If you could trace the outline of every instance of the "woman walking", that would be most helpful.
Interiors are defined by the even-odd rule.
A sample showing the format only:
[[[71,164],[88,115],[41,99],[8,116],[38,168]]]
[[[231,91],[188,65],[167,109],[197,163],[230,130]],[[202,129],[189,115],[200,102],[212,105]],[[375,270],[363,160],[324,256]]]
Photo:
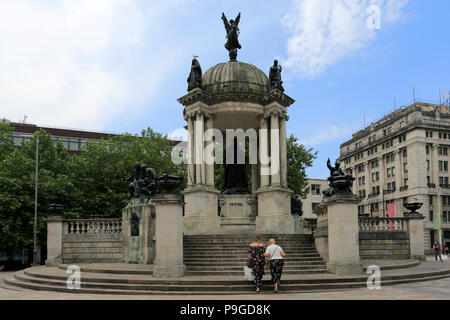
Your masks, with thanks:
[[[270,239],[269,242],[270,245],[268,246],[264,255],[265,257],[269,257],[270,269],[271,273],[272,281],[274,285],[274,292],[278,292],[280,282],[284,263],[284,259],[282,258],[286,256],[283,250],[280,246],[276,245],[275,239]]]
[[[259,293],[261,289],[262,284],[262,280],[264,273],[265,259],[264,257],[265,247],[261,240],[260,236],[256,236],[253,243],[250,244],[248,250],[248,258],[251,264],[251,268],[253,269],[255,286],[256,286],[256,292]]]

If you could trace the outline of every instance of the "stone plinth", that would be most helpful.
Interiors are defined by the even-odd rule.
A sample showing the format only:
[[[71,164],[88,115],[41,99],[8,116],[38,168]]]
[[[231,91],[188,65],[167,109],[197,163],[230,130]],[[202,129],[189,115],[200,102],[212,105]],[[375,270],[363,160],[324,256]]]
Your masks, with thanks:
[[[327,206],[328,220],[328,252],[329,259],[327,266],[330,272],[340,275],[346,275],[362,273],[362,268],[360,263],[359,248],[359,225],[357,207],[359,201],[356,195],[349,193],[338,193],[325,200],[327,201],[322,205]]]
[[[153,276],[159,278],[165,278],[180,277],[184,275],[185,267],[183,263],[183,219],[182,215],[183,209],[183,203],[181,198],[174,194],[163,194],[154,199],[150,202],[155,206],[155,211],[156,215],[155,224],[156,254],[155,265],[153,271]]]
[[[259,189],[256,193],[258,198],[258,215],[256,219],[256,228],[258,233],[265,234],[273,233],[284,234],[295,234],[295,223],[291,213],[291,195],[292,191],[290,189],[279,187],[267,187]]]
[[[422,214],[417,213],[413,214],[409,214],[405,216],[409,218],[408,224],[408,228],[410,244],[410,257],[416,259],[424,261],[425,260],[424,249],[424,233],[423,220],[424,218]]]
[[[47,218],[47,255],[46,266],[55,266],[61,264],[63,261],[63,215],[49,215]]]
[[[256,228],[255,222],[256,214],[256,199],[251,195],[244,195],[237,194],[235,195],[219,195],[220,211],[220,226],[223,232],[230,233],[255,232]]]
[[[187,188],[183,191],[185,203],[185,215],[183,220],[184,224],[184,232],[186,235],[213,234],[219,233],[220,227],[220,219],[218,213],[218,197],[219,191],[211,187],[204,186]]]
[[[149,198],[142,197],[142,198],[131,199],[130,203],[122,210],[123,257],[123,261],[126,263],[153,264],[154,260],[154,235],[155,231],[154,220],[155,210],[153,205],[149,202]],[[133,236],[131,233],[131,222],[133,213],[135,214],[139,220],[139,234]]]

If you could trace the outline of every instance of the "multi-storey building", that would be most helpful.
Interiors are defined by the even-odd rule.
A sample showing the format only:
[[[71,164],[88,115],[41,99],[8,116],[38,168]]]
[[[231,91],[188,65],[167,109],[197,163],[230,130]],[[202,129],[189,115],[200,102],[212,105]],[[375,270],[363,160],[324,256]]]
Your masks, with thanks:
[[[355,179],[353,190],[360,198],[359,213],[365,213],[374,216],[388,216],[387,203],[394,203],[395,216],[400,217],[407,211],[402,205],[406,202],[420,202],[424,204],[419,211],[425,216],[424,223],[425,246],[427,254],[431,252],[432,244],[439,234],[433,229],[436,216],[438,196],[441,202],[440,208],[443,243],[450,246],[450,194],[449,171],[450,133],[450,112],[449,107],[418,102],[410,106],[394,111],[366,128],[352,135],[352,139],[340,145],[340,154],[341,166],[346,172],[353,175]]]
[[[69,153],[74,153],[76,154],[81,152],[81,146],[88,140],[96,140],[107,139],[115,135],[115,134],[79,130],[49,127],[41,127],[34,124],[17,123],[11,122],[10,124],[13,129],[12,138],[15,146],[20,147],[25,142],[31,140],[35,132],[41,129],[45,130],[50,135],[52,140],[55,144],[59,141],[61,141]]]
[[[318,217],[313,213],[316,206],[319,205],[322,200],[322,191],[329,188],[327,180],[317,179],[307,179],[309,192],[306,198],[302,200],[302,209],[303,213],[302,217],[308,219],[315,219]]]

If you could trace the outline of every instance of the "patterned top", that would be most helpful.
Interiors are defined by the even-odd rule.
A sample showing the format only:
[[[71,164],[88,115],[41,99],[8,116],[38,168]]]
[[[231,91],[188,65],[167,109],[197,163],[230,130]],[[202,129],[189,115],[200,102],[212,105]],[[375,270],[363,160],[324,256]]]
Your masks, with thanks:
[[[254,267],[260,267],[264,268],[265,263],[265,259],[264,255],[265,251],[265,247],[263,246],[249,246],[248,252],[251,256],[252,263]]]

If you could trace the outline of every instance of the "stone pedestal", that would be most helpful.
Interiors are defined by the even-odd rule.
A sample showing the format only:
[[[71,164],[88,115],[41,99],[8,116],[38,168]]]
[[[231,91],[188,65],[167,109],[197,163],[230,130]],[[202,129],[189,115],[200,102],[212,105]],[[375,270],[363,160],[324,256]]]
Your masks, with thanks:
[[[327,207],[328,217],[328,243],[329,259],[327,266],[330,272],[340,275],[349,275],[362,273],[362,267],[360,262],[359,249],[359,225],[357,207],[359,201],[356,195],[349,193],[339,193],[329,197],[325,203]]]
[[[62,246],[63,240],[63,215],[49,215],[47,218],[47,255],[46,266],[57,266],[63,262],[63,250]]]
[[[424,249],[424,231],[423,222],[424,216],[418,213],[413,214],[409,214],[404,216],[409,218],[408,224],[408,228],[410,244],[410,254],[411,258],[420,260],[425,261]]]
[[[223,232],[230,233],[255,232],[256,228],[255,222],[256,214],[256,199],[251,195],[243,195],[238,194],[234,195],[219,195],[220,215],[220,226]]]
[[[256,228],[258,233],[265,234],[269,234],[273,233],[278,234],[295,234],[295,223],[291,213],[291,195],[292,191],[290,189],[279,187],[267,187],[259,189],[256,193],[258,198],[258,215],[256,219]]]
[[[214,188],[206,186],[197,186],[186,189],[183,191],[185,203],[184,229],[184,234],[188,235],[211,234],[217,234],[220,229],[220,219],[218,213],[218,199],[219,191]]]
[[[156,213],[155,226],[156,250],[156,262],[153,271],[153,276],[157,278],[170,278],[183,276],[185,271],[185,266],[183,263],[183,219],[182,215],[183,209],[183,204],[182,200],[179,196],[172,194],[163,194],[154,199],[150,202],[154,204]]]
[[[155,210],[154,206],[149,202],[149,198],[133,198],[128,205],[122,210],[123,258],[124,263],[153,264],[154,260],[154,240],[155,226],[154,222]],[[133,214],[135,214],[139,222],[138,233],[137,235],[132,235],[131,230],[132,229],[131,225]]]

